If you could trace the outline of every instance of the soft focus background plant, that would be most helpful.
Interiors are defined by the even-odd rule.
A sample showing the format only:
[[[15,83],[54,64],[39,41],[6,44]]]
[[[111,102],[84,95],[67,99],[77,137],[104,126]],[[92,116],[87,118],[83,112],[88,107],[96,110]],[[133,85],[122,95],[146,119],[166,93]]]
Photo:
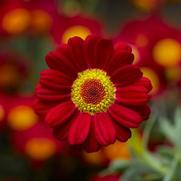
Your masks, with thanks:
[[[60,180],[67,181],[71,180],[108,181],[181,181],[180,171],[181,167],[181,107],[180,103],[181,97],[181,26],[180,22],[181,14],[181,0],[131,0],[127,1],[111,0],[29,0],[0,0],[0,181],[23,181],[33,180],[37,181]],[[141,67],[143,73],[152,80],[153,87],[151,104],[152,112],[149,120],[145,122],[139,130],[132,130],[132,138],[126,143],[117,142],[95,153],[86,153],[82,151],[73,149],[64,143],[59,141],[54,137],[52,132],[35,113],[33,109],[33,95],[40,71],[46,67],[44,60],[46,53],[61,43],[66,43],[68,38],[76,35],[84,38],[91,33],[110,38],[118,45],[122,41],[129,43],[135,56],[135,64]]]

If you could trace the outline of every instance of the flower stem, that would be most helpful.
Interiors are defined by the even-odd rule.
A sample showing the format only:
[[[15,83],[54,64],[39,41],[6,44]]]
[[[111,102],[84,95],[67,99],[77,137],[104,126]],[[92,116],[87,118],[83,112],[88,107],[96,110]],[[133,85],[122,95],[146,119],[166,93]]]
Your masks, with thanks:
[[[175,155],[171,164],[171,166],[169,170],[169,171],[164,178],[164,180],[162,181],[172,181],[173,179],[174,174],[176,170],[178,163],[180,159],[180,155],[177,153],[175,153]]]
[[[156,117],[158,116],[155,115],[153,116],[152,117],[150,120],[149,119],[146,125],[145,126],[144,132],[143,135],[144,135],[143,138],[143,147],[146,149],[148,145],[149,140],[151,132],[152,129],[156,121]]]
[[[142,155],[143,160],[154,170],[158,172],[162,175],[164,176],[164,175],[168,173],[168,169],[162,165],[162,163],[155,157],[147,151],[145,150]]]

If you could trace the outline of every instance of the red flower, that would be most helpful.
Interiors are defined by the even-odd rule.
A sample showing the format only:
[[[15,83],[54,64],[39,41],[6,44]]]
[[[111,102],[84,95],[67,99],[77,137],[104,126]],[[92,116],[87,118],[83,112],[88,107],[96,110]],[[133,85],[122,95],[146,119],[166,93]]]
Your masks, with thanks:
[[[35,112],[33,108],[33,104],[34,100],[33,96],[24,96],[16,94],[0,94],[0,127],[4,128],[4,126],[8,126],[11,130],[18,131],[24,131],[29,129],[33,127],[39,121],[39,117],[38,116]]]
[[[22,96],[17,95],[13,96],[9,96],[9,98],[8,102],[9,102],[7,110],[7,123],[9,127],[13,130],[18,131],[24,131],[29,129],[33,127],[39,120],[38,115],[34,112],[33,105],[33,97],[31,96]]]
[[[131,135],[130,128],[137,128],[141,122],[149,116],[149,107],[146,105],[149,98],[148,93],[151,89],[150,81],[146,78],[142,77],[142,73],[136,66],[132,65],[134,57],[131,52],[131,48],[125,45],[118,49],[114,48],[112,41],[92,36],[90,36],[84,41],[78,37],[69,39],[68,44],[64,44],[55,50],[49,53],[46,58],[46,62],[50,68],[42,72],[40,80],[36,90],[37,101],[36,102],[36,109],[38,113],[42,113],[45,117],[45,121],[53,128],[55,133],[59,139],[65,139],[70,145],[78,145],[90,152],[98,150],[101,146],[105,146],[114,143],[117,139],[121,141],[126,141]]]
[[[56,1],[48,0],[43,1],[41,0],[30,0],[26,1],[22,0],[7,0],[8,2],[3,4],[4,5],[0,13],[0,32],[2,36],[17,35],[27,32],[38,34],[46,33],[50,30],[53,23],[54,18],[57,16],[57,5]]]
[[[52,131],[47,125],[42,122],[40,122],[36,124],[31,128],[27,130],[21,131],[16,131],[12,132],[11,138],[12,144],[17,151],[23,154],[34,161],[41,161],[41,162],[50,158],[61,150],[62,150],[63,144],[54,138]]]
[[[137,64],[141,67],[145,67],[153,72],[150,78],[153,84],[153,90],[152,92],[156,93],[160,93],[164,90],[169,86],[175,84],[180,76],[181,54],[181,40],[180,31],[167,23],[160,18],[155,16],[150,17],[145,19],[133,20],[125,24],[120,33],[116,39],[118,40],[129,42],[133,46],[134,54],[136,55],[135,62]]]
[[[99,35],[102,34],[101,26],[100,22],[99,24],[96,20],[80,15],[78,16],[69,17],[61,15],[60,15],[56,17],[56,20],[54,25],[52,29],[52,35],[54,39],[58,44],[61,43],[67,43],[68,39],[75,36],[79,36],[80,38],[85,39],[88,35],[93,34]]]

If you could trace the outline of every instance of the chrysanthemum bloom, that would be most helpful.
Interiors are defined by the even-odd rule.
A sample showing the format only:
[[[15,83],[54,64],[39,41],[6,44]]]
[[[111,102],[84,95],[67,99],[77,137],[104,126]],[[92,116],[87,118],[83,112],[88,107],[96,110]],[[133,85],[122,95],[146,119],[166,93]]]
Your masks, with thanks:
[[[61,151],[63,144],[53,137],[52,131],[47,125],[42,122],[40,122],[36,124],[31,128],[27,130],[21,131],[16,131],[12,132],[11,136],[11,140],[14,147],[17,151],[31,159],[33,161],[37,161],[41,162],[46,160],[50,158],[54,155]]]
[[[58,5],[56,0],[31,0],[24,2],[24,3],[26,7],[29,11],[31,13],[31,17],[30,28],[32,33],[40,35],[43,33],[47,33],[51,30],[53,23],[54,19],[58,16]]]
[[[172,26],[159,17],[151,16],[151,17],[144,19],[138,20],[134,20],[125,24],[120,35],[120,36],[124,37],[125,40],[128,41],[137,47],[141,54],[144,54],[144,50],[146,53],[143,58],[148,58],[148,56],[152,57],[154,62],[161,66],[165,67],[166,68],[172,67],[176,65],[178,65],[181,60],[180,46],[181,42],[180,30]],[[133,34],[132,30],[133,28],[136,29]]]
[[[18,0],[13,0],[15,1],[9,0],[7,0],[7,2],[4,6],[1,12],[0,21],[0,26],[2,29],[5,35],[16,35],[22,33],[23,33],[28,30],[30,19],[31,18],[29,13],[27,9],[25,8],[24,7],[22,2]]]
[[[114,143],[117,139],[121,141],[126,141],[131,135],[130,128],[137,128],[141,122],[148,117],[150,111],[147,103],[149,98],[148,93],[151,89],[151,85],[149,80],[142,76],[142,72],[136,66],[132,65],[134,57],[131,52],[131,48],[125,45],[118,49],[114,48],[112,41],[92,36],[90,36],[84,41],[78,37],[69,39],[68,44],[64,44],[47,55],[46,59],[49,69],[45,70],[41,73],[41,78],[36,90],[37,101],[36,102],[36,108],[37,112],[42,113],[45,117],[45,121],[53,128],[55,133],[59,139],[65,139],[71,145],[78,145],[90,152],[98,150],[101,146],[105,146]]]
[[[33,100],[34,100],[32,96],[25,96],[13,95],[15,96],[10,96],[9,101],[9,103],[7,111],[7,124],[12,130],[19,131],[24,131],[29,129],[33,127],[39,120],[39,119],[38,115],[34,112],[33,105]]]
[[[8,1],[3,7],[0,17],[0,23],[1,31],[6,35],[18,35],[23,33],[40,34],[49,32],[51,28],[55,14],[57,13],[57,5],[55,1],[49,0],[42,1],[40,0],[30,0],[26,1],[22,0],[6,0]]]
[[[131,45],[132,47],[132,53],[133,53],[135,58],[133,63],[138,66],[139,66],[141,70],[143,73],[143,75],[147,77],[151,80],[152,86],[153,87],[150,93],[153,96],[157,97],[157,96],[162,94],[166,88],[168,84],[167,77],[166,79],[165,73],[165,69],[162,67],[158,65],[149,57],[149,61],[147,55],[145,55],[145,51],[141,50],[140,50],[135,46]],[[119,40],[117,44],[116,45],[118,49],[121,43],[122,45],[122,41],[120,44]],[[147,56],[146,62],[144,58],[144,57],[146,58]]]
[[[154,77],[153,85],[159,84],[156,89],[154,87],[153,92],[157,93],[161,93],[167,87],[176,83],[180,76],[181,54],[181,40],[180,31],[167,23],[158,17],[152,16],[145,19],[133,20],[125,24],[120,33],[116,39],[117,40],[125,41],[130,43],[133,47],[133,52],[136,56],[135,63],[142,67],[146,67],[147,71],[149,68],[149,74],[153,76],[150,77]],[[158,81],[155,81],[156,75],[158,80]],[[131,30],[134,29],[134,31]]]
[[[76,36],[80,37],[80,38],[84,39],[89,35],[93,34],[100,35],[102,34],[102,27],[100,23],[94,19],[89,17],[86,17],[82,15],[72,16],[74,17],[69,17],[61,15],[60,15],[56,17],[56,20],[52,28],[52,35],[54,39],[58,44],[61,43],[67,43],[68,39],[73,37]]]

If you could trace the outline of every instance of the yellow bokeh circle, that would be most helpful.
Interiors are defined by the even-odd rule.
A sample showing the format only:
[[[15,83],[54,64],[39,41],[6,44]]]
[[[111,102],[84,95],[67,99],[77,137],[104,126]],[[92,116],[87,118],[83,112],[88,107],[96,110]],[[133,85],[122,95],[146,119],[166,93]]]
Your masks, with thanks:
[[[129,151],[128,144],[123,142],[116,141],[115,143],[106,147],[105,146],[104,152],[106,156],[106,158],[107,158],[112,161],[120,159],[123,160],[127,160],[131,159],[130,153]]]
[[[46,138],[34,138],[30,139],[26,144],[25,149],[27,155],[32,158],[36,160],[44,160],[49,158],[55,153],[56,149],[56,147],[55,142],[50,139]]]
[[[27,106],[24,106],[20,105],[22,106],[17,106],[12,109],[8,115],[8,123],[11,128],[15,130],[20,131],[28,129],[32,127],[38,120],[38,118],[34,111],[31,107]]]
[[[34,30],[35,31],[39,32],[43,32],[49,30],[52,24],[52,20],[49,14],[46,12],[42,10],[36,10],[32,12],[32,26]]]
[[[77,36],[83,39],[87,39],[85,38],[92,33],[90,32],[89,28],[85,27],[86,26],[76,25],[78,26],[74,26],[67,28],[69,29],[66,29],[62,36],[62,41],[63,43],[67,43],[70,38],[76,36]]]
[[[159,79],[156,73],[156,72],[151,69],[146,67],[142,67],[141,70],[142,71],[144,76],[150,79],[153,87],[151,91],[151,94],[154,94],[158,91],[159,87],[160,84]]]
[[[28,10],[22,8],[18,8],[13,10],[12,10],[6,14],[3,18],[2,22],[2,26],[4,30],[11,34],[18,34],[24,32],[28,27],[30,23],[31,16]]]
[[[170,67],[178,65],[181,59],[181,45],[177,40],[171,39],[164,39],[157,42],[153,49],[153,57],[156,62],[161,65],[165,67]]]

